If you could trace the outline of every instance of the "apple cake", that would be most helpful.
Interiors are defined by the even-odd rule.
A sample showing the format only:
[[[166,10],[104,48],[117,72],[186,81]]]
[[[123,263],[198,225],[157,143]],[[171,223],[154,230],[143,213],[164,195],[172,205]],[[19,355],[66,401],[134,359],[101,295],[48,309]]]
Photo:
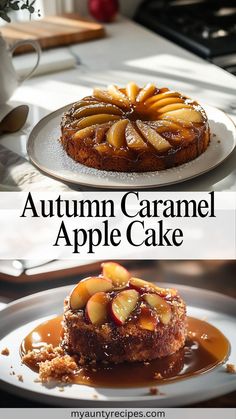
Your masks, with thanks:
[[[69,296],[65,300],[64,310],[62,346],[66,352],[73,356],[79,356],[89,362],[95,362],[100,361],[114,363],[141,361],[147,361],[173,354],[184,346],[187,333],[186,320],[186,306],[176,290],[160,288],[154,284],[138,278],[132,278],[129,272],[122,266],[114,262],[107,262],[102,265],[102,274],[97,277],[90,277],[83,280],[76,285]]]
[[[207,149],[210,139],[208,120],[204,109],[195,101],[177,92],[164,88],[158,88],[151,83],[140,89],[135,83],[131,82],[124,88],[119,88],[113,84],[106,90],[95,88],[92,95],[84,98],[73,104],[63,116],[61,127],[61,143],[68,155],[74,160],[86,166],[107,171],[136,172],[144,172],[162,170],[183,164],[194,159]]]

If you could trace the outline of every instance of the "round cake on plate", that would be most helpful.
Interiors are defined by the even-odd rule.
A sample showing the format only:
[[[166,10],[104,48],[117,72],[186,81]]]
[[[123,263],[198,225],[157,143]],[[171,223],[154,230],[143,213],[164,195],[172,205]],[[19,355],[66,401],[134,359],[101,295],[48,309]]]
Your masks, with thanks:
[[[71,355],[76,355],[88,362],[95,362],[104,361],[110,363],[115,363],[141,361],[147,361],[168,356],[175,353],[184,346],[187,334],[186,313],[186,305],[176,290],[161,288],[154,284],[138,278],[132,278],[129,272],[122,266],[114,262],[107,262],[103,264],[102,274],[97,277],[90,277],[83,280],[76,285],[65,301],[63,321],[63,332],[62,347]]]
[[[114,85],[109,86],[107,90],[94,89],[93,94],[80,100],[71,106],[63,116],[61,127],[61,142],[68,155],[74,160],[86,166],[102,170],[126,172],[144,172],[162,170],[177,166],[195,159],[207,149],[210,139],[209,125],[204,109],[196,102],[178,92],[172,91],[167,88],[158,88],[153,84],[149,84],[141,88],[131,81],[125,88],[119,88]]]

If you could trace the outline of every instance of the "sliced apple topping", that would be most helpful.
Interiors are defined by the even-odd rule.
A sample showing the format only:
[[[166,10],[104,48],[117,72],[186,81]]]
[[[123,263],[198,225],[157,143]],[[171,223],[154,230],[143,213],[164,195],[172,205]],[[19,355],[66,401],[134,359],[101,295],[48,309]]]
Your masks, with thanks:
[[[182,109],[174,110],[170,112],[163,113],[161,116],[161,118],[168,118],[176,120],[181,122],[182,121],[189,123],[201,123],[203,119],[202,118],[202,113],[192,108],[184,108]]]
[[[157,317],[154,315],[153,314],[148,307],[141,307],[141,310],[140,315],[138,320],[138,324],[140,328],[146,330],[153,331],[156,329],[157,323]]]
[[[107,278],[99,277],[90,277],[83,280],[76,285],[73,289],[70,295],[70,305],[71,309],[76,310],[83,308],[86,304],[90,297],[98,292],[105,292],[113,290],[113,285],[111,280]]]
[[[159,109],[158,110],[159,113],[165,113],[177,110],[188,109],[186,108],[191,109],[191,106],[187,104],[181,103],[175,103],[162,107]]]
[[[126,89],[126,93],[131,103],[134,104],[136,102],[136,98],[138,94],[140,89],[139,88],[134,82],[131,82],[127,84]]]
[[[111,314],[114,321],[117,325],[121,325],[124,324],[129,317],[130,315],[136,307],[139,298],[139,294],[136,290],[132,289],[128,289],[130,290],[126,290],[122,291],[116,295],[112,301],[111,308]]]
[[[153,94],[156,90],[156,86],[154,84],[148,83],[139,93],[136,99],[137,102],[142,102],[146,101],[149,97],[153,95]]]
[[[86,316],[89,321],[93,324],[98,326],[103,324],[107,321],[108,315],[108,305],[110,301],[110,299],[108,295],[104,292],[97,292],[97,293],[91,296],[88,301],[86,307]]]
[[[104,154],[108,152],[109,152],[109,145],[106,143],[100,143],[102,144],[98,144],[93,147],[99,152],[99,153]]]
[[[124,146],[125,146],[125,133],[126,127],[129,121],[127,120],[129,119],[122,119],[112,125],[110,129],[108,131],[106,135],[107,139],[107,142],[111,145],[116,148],[120,148]]]
[[[105,113],[117,115],[122,115],[122,112],[117,106],[108,104],[97,103],[95,104],[90,104],[86,106],[82,107],[78,109],[74,112],[73,117],[78,118],[89,116],[97,114],[107,114]]]
[[[121,118],[117,115],[107,114],[98,114],[94,115],[85,117],[78,121],[77,127],[78,129],[82,129],[90,126],[93,125],[104,123],[111,121],[119,120]]]
[[[161,322],[166,325],[168,324],[171,319],[171,308],[169,304],[162,298],[158,295],[156,294],[148,293],[143,296],[144,300],[148,303],[149,306],[156,310]]]
[[[119,90],[117,86],[113,85],[109,85],[111,86],[108,86],[108,92],[110,95],[114,100],[118,100],[120,102],[120,106],[123,106],[128,109],[130,108],[130,102],[127,96]]]
[[[146,124],[141,121],[137,121],[137,125],[140,130],[149,143],[158,151],[161,152],[167,151],[170,147],[171,149],[171,144],[164,138],[159,134],[152,128]]]
[[[102,90],[98,88],[95,88],[93,92],[93,94],[95,97],[96,98],[103,102],[115,105],[116,106],[123,108],[124,110],[128,107],[119,100],[121,99],[117,99],[112,96],[108,91]],[[128,101],[128,98],[127,99]]]
[[[127,144],[129,148],[134,149],[146,149],[147,147],[147,145],[137,131],[130,122],[129,122],[126,128],[125,135]]]
[[[102,265],[102,275],[106,278],[110,279],[115,287],[121,287],[125,286],[128,282],[131,276],[130,272],[124,267],[119,264],[115,262],[104,262]]]
[[[129,282],[129,286],[134,289],[138,291],[139,293],[148,292],[157,292],[161,293],[165,292],[165,289],[161,288],[156,285],[152,283],[139,278],[133,277],[132,277]]]
[[[96,104],[100,103],[96,100],[94,100],[90,99],[92,100],[86,99],[88,100],[82,100],[74,104],[73,107],[74,111],[76,111],[76,110],[81,108],[82,107],[90,105]]]
[[[91,137],[93,136],[95,132],[96,126],[91,126],[77,131],[73,136],[72,138],[75,140],[79,140]]]
[[[153,103],[161,100],[168,97],[180,97],[180,94],[176,92],[171,91],[167,91],[167,92],[162,93],[152,96],[148,99],[145,101],[145,105],[149,105],[153,104]]]
[[[106,139],[106,133],[113,123],[113,121],[110,121],[110,122],[102,124],[98,126],[96,126],[95,138],[95,142],[98,144],[103,143]]]
[[[150,107],[150,111],[158,110],[163,107],[165,106],[174,104],[179,103],[183,103],[184,101],[183,99],[174,97],[170,97],[163,99],[153,103]]]

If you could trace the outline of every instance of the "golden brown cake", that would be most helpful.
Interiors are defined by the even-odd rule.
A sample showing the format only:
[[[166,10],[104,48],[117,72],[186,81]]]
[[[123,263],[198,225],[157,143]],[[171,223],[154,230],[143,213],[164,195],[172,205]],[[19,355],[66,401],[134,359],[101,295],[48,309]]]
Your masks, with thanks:
[[[61,126],[61,142],[68,155],[77,162],[81,163],[86,166],[109,171],[142,172],[162,170],[183,164],[194,159],[205,151],[208,146],[210,139],[209,128],[206,114],[202,107],[196,102],[177,92],[171,91],[167,88],[157,88],[154,84],[149,84],[142,88],[131,82],[124,89],[113,85],[109,86],[107,90],[94,89],[92,96],[86,97],[76,103],[64,114]]]
[[[102,275],[98,277],[89,277],[78,283],[71,293],[65,300],[63,324],[63,336],[62,347],[71,355],[77,355],[88,361],[105,361],[115,363],[139,361],[145,361],[164,357],[174,353],[184,346],[187,332],[186,325],[186,307],[176,290],[160,288],[154,284],[137,278],[132,278],[129,272],[119,264],[112,262],[103,263]]]

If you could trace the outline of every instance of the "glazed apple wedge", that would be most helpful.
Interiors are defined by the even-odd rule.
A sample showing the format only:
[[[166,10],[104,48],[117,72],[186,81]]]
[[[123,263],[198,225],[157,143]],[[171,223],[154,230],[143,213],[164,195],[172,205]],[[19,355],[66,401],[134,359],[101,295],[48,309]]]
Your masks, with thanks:
[[[157,323],[157,319],[152,313],[148,307],[141,307],[141,310],[139,319],[138,323],[140,328],[146,330],[153,331],[156,329]]]
[[[97,115],[93,115],[85,117],[79,120],[77,124],[77,128],[79,129],[83,129],[91,126],[92,125],[105,123],[111,121],[119,120],[120,118],[120,116],[111,114],[95,114]]]
[[[161,116],[161,118],[168,118],[180,121],[183,121],[187,123],[201,123],[202,121],[202,117],[201,112],[197,111],[196,109],[188,108],[181,108],[183,109],[174,110],[164,113]]]
[[[165,290],[164,289],[159,287],[153,283],[147,281],[139,278],[133,277],[129,280],[129,286],[134,289],[138,291],[139,293],[150,292],[157,292],[161,294],[164,292],[165,294]]]
[[[97,99],[103,102],[115,105],[122,108],[123,109],[127,109],[127,105],[120,100],[120,98],[116,98],[114,94],[112,95],[107,91],[109,90],[102,90],[98,88],[95,88],[93,91],[93,96]],[[128,100],[127,96],[126,99]],[[129,104],[128,109],[130,106]]]
[[[131,103],[134,104],[136,102],[136,98],[138,94],[139,90],[139,87],[133,82],[131,82],[127,84],[126,89],[126,93]]]
[[[170,322],[171,318],[171,309],[169,304],[162,298],[156,294],[150,293],[146,293],[143,298],[147,302],[149,306],[156,310],[159,316],[161,322],[166,325]]]
[[[83,107],[81,107],[74,112],[73,117],[78,119],[84,117],[99,114],[106,114],[122,115],[122,112],[117,106],[113,105],[105,104],[93,103],[95,104],[90,104]]]
[[[183,99],[179,98],[171,97],[167,97],[169,98],[164,98],[155,102],[150,106],[150,110],[158,110],[163,107],[169,105],[171,105],[179,103],[183,103],[184,101]]]
[[[84,308],[91,296],[99,292],[107,292],[113,290],[113,285],[111,280],[107,278],[99,277],[90,277],[83,280],[76,285],[72,291],[70,295],[70,305],[71,309],[76,310]]]
[[[131,123],[128,123],[125,133],[126,141],[127,144],[130,149],[147,149],[147,145],[142,138],[138,133]]]
[[[111,314],[114,321],[117,325],[121,325],[124,324],[130,315],[136,307],[139,297],[139,293],[135,290],[130,289],[122,291],[118,294],[116,296],[112,301],[111,308]]]
[[[168,97],[174,98],[180,97],[180,94],[176,92],[170,91],[166,91],[168,92],[161,93],[153,96],[149,98],[145,101],[145,105],[152,105],[153,103],[157,103],[159,101]]]
[[[150,96],[152,96],[156,89],[156,86],[153,84],[149,83],[142,89],[141,89],[136,99],[137,102],[143,102],[147,100]]]
[[[125,130],[128,123],[128,120],[126,119],[122,119],[113,124],[106,134],[107,142],[111,145],[116,148],[120,148],[123,146],[125,146]]]
[[[109,85],[111,86],[108,86],[108,92],[110,95],[114,100],[118,100],[122,106],[127,107],[125,108],[130,108],[130,102],[127,96],[120,91],[117,86],[113,85]]]
[[[102,264],[102,275],[106,278],[110,279],[115,287],[121,287],[125,286],[128,282],[131,276],[130,272],[125,268],[119,264],[115,262],[106,262]]]
[[[137,125],[140,130],[149,143],[158,151],[161,152],[167,151],[170,147],[171,149],[171,144],[164,138],[159,134],[152,128],[146,124],[139,120],[138,122],[137,120]]]
[[[96,127],[95,125],[93,126],[94,125],[87,127],[83,129],[79,130],[73,135],[73,139],[76,140],[80,140],[82,139],[91,137],[95,132]]]
[[[108,307],[110,299],[109,299],[108,295],[104,292],[97,292],[97,293],[90,297],[87,303],[86,308],[86,317],[92,324],[97,325],[101,325],[105,323],[108,317]]]

